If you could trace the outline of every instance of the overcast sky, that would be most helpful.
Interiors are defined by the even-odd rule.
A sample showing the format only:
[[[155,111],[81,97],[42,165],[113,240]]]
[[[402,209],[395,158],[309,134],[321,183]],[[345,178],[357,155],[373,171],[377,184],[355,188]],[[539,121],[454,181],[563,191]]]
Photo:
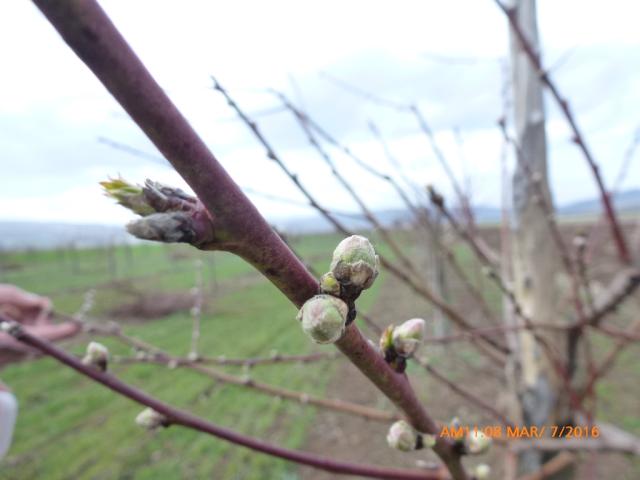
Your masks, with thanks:
[[[209,75],[215,75],[247,112],[257,114],[256,119],[285,161],[329,207],[356,211],[349,197],[339,189],[288,113],[273,111],[280,103],[265,89],[274,88],[285,92],[330,132],[378,169],[393,171],[367,125],[372,120],[379,128],[406,175],[419,184],[432,183],[449,193],[450,186],[413,118],[350,94],[320,74],[324,72],[395,102],[419,104],[458,176],[467,174],[475,203],[499,205],[501,136],[495,125],[501,110],[501,60],[509,53],[505,19],[492,0],[350,1],[301,2],[297,1],[245,2],[149,1],[101,1],[104,8],[144,62],[241,187],[301,200],[300,196],[212,88]],[[184,185],[179,176],[159,160],[138,158],[98,141],[102,136],[156,156],[157,151],[30,2],[9,0],[0,2],[0,163],[0,219],[108,223],[121,223],[131,216],[102,196],[97,181],[119,174],[138,183],[148,177],[174,185]],[[638,32],[639,4],[626,0],[539,0],[539,22],[546,64],[557,65],[552,74],[574,107],[580,124],[609,184],[613,183],[640,120],[640,36]],[[579,151],[571,144],[565,121],[548,101],[551,176],[556,202],[565,203],[595,195],[594,183]],[[392,208],[401,205],[390,189],[337,154],[336,159],[362,195],[374,208]],[[309,211],[251,195],[263,213],[272,218],[303,214]],[[640,188],[640,158],[628,172],[622,188]],[[462,147],[454,139],[457,128],[463,140]]]

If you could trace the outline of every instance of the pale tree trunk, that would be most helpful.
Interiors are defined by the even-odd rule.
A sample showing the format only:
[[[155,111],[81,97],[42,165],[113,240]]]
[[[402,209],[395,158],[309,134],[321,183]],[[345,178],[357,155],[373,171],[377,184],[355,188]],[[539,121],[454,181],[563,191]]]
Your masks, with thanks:
[[[537,200],[541,194],[552,212],[553,206],[548,180],[547,163],[547,147],[542,87],[538,74],[523,51],[515,35],[511,31],[511,53],[514,117],[517,143],[520,147],[512,185],[513,203],[513,270],[514,292],[523,312],[534,322],[550,322],[558,318],[556,310],[556,270],[559,263],[559,256],[549,233],[549,223]],[[512,339],[518,346],[508,372],[511,377],[511,385],[514,389],[518,418],[525,425],[549,425],[564,420],[565,412],[561,412],[563,399],[559,397],[558,379],[552,367],[531,332],[523,330]],[[515,0],[512,4],[517,10],[517,18],[525,35],[533,46],[539,51],[535,0]],[[545,459],[539,451],[523,452],[518,461],[520,473],[529,473],[539,469]],[[555,343],[553,338],[548,340]]]
[[[427,232],[427,271],[429,279],[429,285],[434,294],[441,298],[449,304],[449,295],[446,278],[444,254],[440,246],[444,232],[439,212],[434,212],[433,217],[430,219],[431,225]],[[436,336],[442,336],[450,333],[451,329],[448,320],[439,308],[435,308],[433,313],[434,317],[434,332]]]

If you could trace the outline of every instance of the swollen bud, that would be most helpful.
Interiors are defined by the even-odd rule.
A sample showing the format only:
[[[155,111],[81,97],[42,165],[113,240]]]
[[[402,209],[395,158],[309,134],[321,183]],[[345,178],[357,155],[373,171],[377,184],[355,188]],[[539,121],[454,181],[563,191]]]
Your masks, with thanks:
[[[419,318],[415,318],[407,321],[393,329],[392,338],[393,347],[398,355],[405,357],[411,356],[419,346],[425,337],[425,321]]]
[[[337,280],[332,272],[328,272],[321,276],[320,281],[320,288],[321,292],[327,294],[332,295],[337,297],[340,296],[340,290],[341,292],[340,284]]]
[[[322,344],[332,343],[338,340],[342,335],[345,329],[348,310],[347,304],[340,299],[330,295],[321,294],[313,297],[304,304],[297,315],[297,319],[301,321],[303,330],[315,343]]]
[[[469,433],[466,440],[466,449],[469,454],[477,455],[481,454],[486,453],[491,445],[491,438],[484,433],[478,430],[474,430]]]
[[[367,289],[372,285],[378,274],[379,268],[379,259],[372,245],[367,238],[357,235],[353,235],[342,240],[338,245],[334,251],[330,269],[337,281],[343,284],[351,285],[363,289]]]
[[[416,449],[418,444],[418,435],[412,427],[404,420],[400,420],[391,425],[387,435],[387,442],[390,447],[405,452],[411,451]]]
[[[148,202],[141,187],[129,183],[122,178],[119,178],[101,182],[100,183],[104,190],[105,195],[116,200],[121,205],[131,210],[138,215],[145,216],[152,214],[155,210]]]
[[[168,426],[168,421],[166,417],[158,412],[150,408],[146,408],[141,412],[137,415],[135,421],[137,425],[148,430],[154,430],[160,427],[164,427]]]
[[[85,355],[82,360],[82,364],[93,366],[98,368],[103,372],[107,370],[108,363],[109,357],[109,352],[107,348],[103,345],[97,342],[92,341],[88,344]]]
[[[158,241],[168,243],[192,243],[196,237],[196,233],[193,226],[191,217],[187,214],[180,212],[173,212],[169,213],[154,213],[137,220],[131,222],[126,225],[127,231],[132,235],[138,238],[146,240]]]
[[[486,480],[489,478],[490,472],[490,468],[488,465],[484,464],[480,464],[475,467],[474,471],[474,475],[476,479],[477,480]]]

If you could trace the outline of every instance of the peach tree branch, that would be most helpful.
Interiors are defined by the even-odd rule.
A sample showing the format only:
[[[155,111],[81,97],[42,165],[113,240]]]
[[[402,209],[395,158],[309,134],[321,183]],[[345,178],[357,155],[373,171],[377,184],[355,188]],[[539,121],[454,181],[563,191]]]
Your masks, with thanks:
[[[214,224],[215,235],[212,242],[246,260],[262,273],[298,308],[318,292],[318,282],[273,230],[228,174],[154,79],[98,4],[91,0],[78,0],[66,2],[33,1],[70,47],[91,70],[194,191]],[[406,415],[416,430],[431,434],[439,433],[437,425],[418,399],[405,375],[396,373],[369,344],[352,322],[335,345]],[[466,480],[470,477],[462,465],[460,453],[451,441],[439,438],[433,449],[446,465],[454,479]],[[22,339],[80,371],[70,356],[32,337],[22,335]],[[310,459],[302,454],[278,451],[278,447],[266,447],[259,442],[253,446],[262,451],[277,452],[292,460],[308,463]],[[137,396],[171,415],[166,405],[146,396]],[[240,440],[232,434],[214,427],[207,427],[224,438]],[[183,422],[193,426],[193,418],[180,412]],[[132,394],[126,385],[117,384],[123,393]],[[86,371],[95,380],[103,382],[107,379]]]
[[[407,480],[443,479],[443,475],[424,472],[353,464],[273,445],[220,426],[182,410],[175,408],[120,380],[112,375],[90,365],[86,365],[77,358],[45,340],[30,334],[10,319],[0,314],[0,327],[19,341],[39,351],[113,391],[138,403],[147,406],[165,417],[167,425],[178,425],[208,434],[255,451],[335,473],[357,475],[373,478]]]

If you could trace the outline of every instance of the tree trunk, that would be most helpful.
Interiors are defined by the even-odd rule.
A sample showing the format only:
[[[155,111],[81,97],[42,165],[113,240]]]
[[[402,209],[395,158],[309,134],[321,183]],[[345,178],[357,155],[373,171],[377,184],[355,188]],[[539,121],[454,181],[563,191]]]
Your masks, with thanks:
[[[511,31],[511,57],[515,131],[517,143],[520,147],[517,156],[517,164],[513,179],[513,270],[514,292],[524,314],[536,322],[549,322],[558,319],[555,282],[559,255],[550,237],[548,221],[539,203],[541,197],[553,213],[553,204],[548,181],[547,160],[547,147],[542,86],[538,74],[523,51],[515,35]],[[558,378],[530,331],[523,330],[514,337],[517,349],[508,372],[512,380],[511,384],[516,391],[519,420],[525,425],[551,425],[561,420]],[[534,47],[539,50],[535,0],[516,0],[512,3],[516,9],[518,21],[525,35]],[[518,457],[520,474],[535,472],[545,460],[542,453],[533,450],[525,452]]]

